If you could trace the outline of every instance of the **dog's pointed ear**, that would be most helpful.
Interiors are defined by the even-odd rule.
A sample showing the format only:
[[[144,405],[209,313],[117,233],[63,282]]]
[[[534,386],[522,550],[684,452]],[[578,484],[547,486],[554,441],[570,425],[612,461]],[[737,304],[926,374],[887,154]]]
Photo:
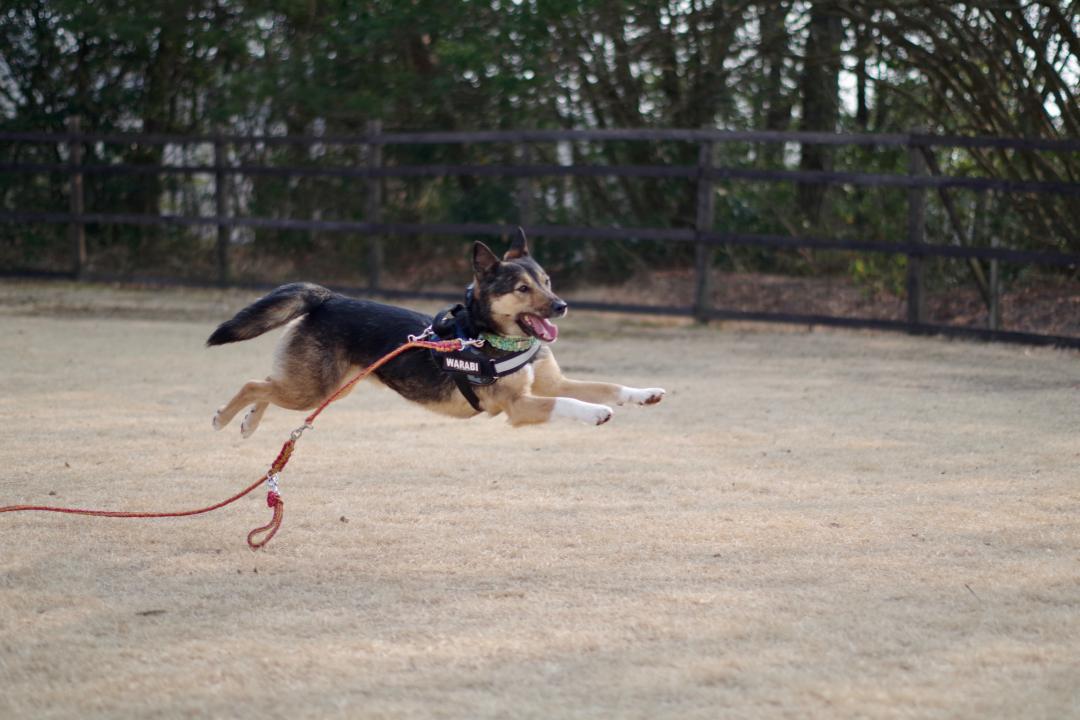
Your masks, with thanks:
[[[475,241],[473,248],[473,269],[477,277],[482,277],[492,272],[499,264],[499,259],[490,248],[480,241]]]
[[[529,256],[528,242],[523,228],[518,226],[518,234],[513,240],[510,247],[504,255],[502,260],[506,261]]]

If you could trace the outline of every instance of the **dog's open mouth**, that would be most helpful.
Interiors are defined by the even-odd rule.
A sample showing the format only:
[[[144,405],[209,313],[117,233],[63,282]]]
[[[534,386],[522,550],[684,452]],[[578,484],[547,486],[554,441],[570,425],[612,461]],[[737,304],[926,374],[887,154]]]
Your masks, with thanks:
[[[549,343],[553,342],[557,339],[558,333],[558,329],[556,325],[548,320],[532,313],[527,313],[518,317],[518,324],[526,334]]]

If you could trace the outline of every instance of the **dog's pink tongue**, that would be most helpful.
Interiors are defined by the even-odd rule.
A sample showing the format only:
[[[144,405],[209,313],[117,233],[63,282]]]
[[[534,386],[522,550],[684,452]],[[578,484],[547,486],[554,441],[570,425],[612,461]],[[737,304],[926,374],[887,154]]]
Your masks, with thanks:
[[[557,326],[546,319],[539,316],[531,314],[525,317],[530,326],[535,332],[538,337],[546,342],[554,342],[557,338],[558,334],[558,330]]]

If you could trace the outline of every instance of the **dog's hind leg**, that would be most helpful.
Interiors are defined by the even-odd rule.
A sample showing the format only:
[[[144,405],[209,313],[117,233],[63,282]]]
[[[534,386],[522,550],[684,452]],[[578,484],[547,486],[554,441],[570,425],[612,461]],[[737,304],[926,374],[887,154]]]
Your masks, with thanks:
[[[241,432],[244,437],[249,437],[256,429],[268,405],[272,404],[290,410],[306,410],[316,407],[326,394],[313,382],[300,382],[295,378],[268,377],[265,381],[254,380],[247,382],[231,400],[217,411],[212,421],[214,429],[221,430],[244,408],[254,406],[242,421]]]
[[[229,402],[218,410],[212,421],[213,427],[217,430],[224,428],[241,409],[250,405],[263,405],[265,411],[265,405],[272,400],[273,390],[273,381],[270,377],[263,381],[254,380],[247,382]],[[257,414],[261,419],[261,412]],[[257,426],[258,417],[255,422]]]
[[[265,412],[269,405],[269,402],[259,402],[246,414],[241,423],[241,433],[244,438],[250,437],[257,428]]]

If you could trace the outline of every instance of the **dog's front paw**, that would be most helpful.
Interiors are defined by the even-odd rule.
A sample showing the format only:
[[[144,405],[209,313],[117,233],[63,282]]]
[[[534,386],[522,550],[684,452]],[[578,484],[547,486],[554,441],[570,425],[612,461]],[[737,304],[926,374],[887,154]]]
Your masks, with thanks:
[[[639,405],[652,405],[660,402],[666,394],[664,389],[660,388],[624,388],[620,395],[620,404],[625,403],[631,403]]]
[[[212,419],[212,426],[214,430],[220,430],[225,426],[221,421],[221,410],[218,410],[215,414]]]
[[[613,412],[608,406],[589,403],[570,398],[556,398],[553,414],[557,416],[571,418],[594,425],[602,425],[611,419]]]
[[[611,408],[601,405],[596,408],[595,412],[591,414],[587,421],[598,426],[607,422],[613,417],[613,412]]]

